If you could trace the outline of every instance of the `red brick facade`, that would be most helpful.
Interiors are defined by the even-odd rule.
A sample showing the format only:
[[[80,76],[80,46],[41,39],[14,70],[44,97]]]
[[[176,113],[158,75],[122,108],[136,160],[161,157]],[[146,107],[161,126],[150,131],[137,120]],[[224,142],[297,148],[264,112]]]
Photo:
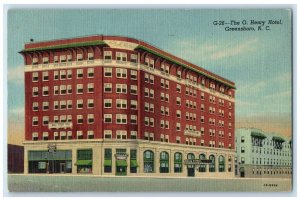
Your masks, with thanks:
[[[95,139],[105,139],[104,131],[112,131],[111,139],[117,139],[117,131],[127,131],[126,139],[144,139],[172,143],[189,144],[199,146],[211,146],[229,148],[234,148],[235,111],[234,92],[234,83],[141,41],[124,37],[104,36],[90,36],[90,37],[31,43],[25,45],[25,49],[20,53],[24,56],[25,64],[25,109],[26,113],[25,128],[25,137],[26,141],[37,140],[54,140],[54,132],[58,136],[56,140],[78,140],[78,136],[84,140],[88,140],[88,133]],[[72,123],[63,128],[50,128],[49,123],[66,121]],[[127,122],[123,124],[117,123],[117,116],[127,115]],[[105,123],[104,114],[112,114],[112,123]],[[120,83],[127,87],[127,91],[119,93],[117,87]],[[117,107],[117,99],[124,100],[123,104],[128,103],[122,109]],[[112,84],[111,92],[104,92],[105,84]],[[123,78],[117,78],[117,70],[126,73]],[[111,107],[105,108],[105,99],[111,100]],[[72,136],[61,139],[61,130],[68,137],[68,131]],[[111,76],[105,76],[106,68],[111,70]],[[132,100],[137,102],[137,109],[130,105]],[[49,109],[43,109],[43,102],[49,103]],[[33,98],[33,90],[38,89],[38,95]],[[78,100],[83,102],[83,107],[78,109]],[[38,118],[37,126],[33,125],[33,118]],[[49,117],[49,122],[42,125],[45,117]],[[88,115],[93,116],[93,121],[88,123]],[[91,100],[93,100],[93,106],[87,107]],[[83,116],[82,123],[78,119],[81,114]],[[136,93],[131,90],[132,86],[137,89]],[[111,59],[107,56],[107,52],[111,52]],[[106,41],[114,41],[112,46]],[[72,107],[67,106],[72,100]],[[48,94],[42,90],[47,91],[45,87],[48,87]],[[179,97],[181,101],[179,105],[177,102]],[[189,131],[185,131],[188,124]],[[155,110],[150,111],[153,105]],[[122,56],[117,58],[119,52]],[[150,97],[153,90],[154,96]],[[58,103],[57,109],[53,108]],[[205,122],[200,122],[203,117]],[[129,47],[128,43],[135,47]],[[162,71],[162,66],[166,67]],[[35,139],[33,135],[38,135]],[[81,68],[83,72],[81,77]],[[180,123],[180,129],[177,128]]]

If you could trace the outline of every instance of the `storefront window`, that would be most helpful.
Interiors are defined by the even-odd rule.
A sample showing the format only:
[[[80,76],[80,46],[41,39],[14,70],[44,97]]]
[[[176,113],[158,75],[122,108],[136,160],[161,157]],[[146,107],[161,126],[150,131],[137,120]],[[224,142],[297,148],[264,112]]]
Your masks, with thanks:
[[[131,149],[130,152],[130,173],[137,173],[137,166],[138,168],[137,159],[136,161],[137,157],[137,151],[135,149]]]
[[[160,173],[168,173],[169,171],[169,154],[166,152],[161,152],[160,155]]]
[[[199,158],[201,162],[199,169],[199,172],[206,172],[206,163],[203,161],[207,159],[206,158],[205,154],[201,154],[200,153]]]
[[[224,156],[220,155],[222,156],[219,156],[219,172],[224,172],[225,170],[225,160]]]
[[[214,155],[210,155],[209,158],[209,159],[211,162],[209,166],[209,172],[215,172],[215,156]]]
[[[182,172],[182,154],[178,152],[177,151],[174,155],[174,171],[175,173],[179,173]]]
[[[77,169],[77,173],[92,173],[92,150],[90,149],[86,149],[88,150],[77,150],[77,163],[76,161]]]
[[[148,150],[144,152],[144,158],[143,156],[144,162],[144,172],[147,173],[153,173],[154,171],[154,153],[152,151]]]
[[[112,150],[108,148],[104,150],[104,172],[107,173],[111,173],[112,171]]]

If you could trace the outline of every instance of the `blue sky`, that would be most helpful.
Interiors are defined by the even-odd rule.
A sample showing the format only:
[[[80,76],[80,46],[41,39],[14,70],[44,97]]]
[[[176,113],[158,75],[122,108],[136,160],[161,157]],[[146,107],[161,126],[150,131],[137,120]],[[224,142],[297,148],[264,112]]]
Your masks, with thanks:
[[[29,42],[30,38],[39,41],[82,36],[95,34],[128,36],[142,40],[235,82],[237,87],[236,98],[236,114],[237,122],[242,126],[246,125],[259,127],[258,121],[263,118],[270,129],[285,126],[286,132],[291,131],[291,73],[292,69],[291,56],[291,37],[290,14],[288,10],[256,10],[252,9],[246,10],[198,10],[194,9],[176,10],[155,9],[137,10],[120,10],[80,9],[76,10],[66,9],[55,10],[47,9],[22,9],[15,9],[8,12],[7,32],[8,46],[8,111],[9,123],[17,121],[22,124],[24,116],[23,59],[17,52],[23,49],[24,43]],[[282,25],[273,25],[270,31],[240,32],[226,32],[222,26],[214,26],[212,21],[219,20],[229,21],[234,20],[238,21],[247,20],[271,20],[282,19]]]

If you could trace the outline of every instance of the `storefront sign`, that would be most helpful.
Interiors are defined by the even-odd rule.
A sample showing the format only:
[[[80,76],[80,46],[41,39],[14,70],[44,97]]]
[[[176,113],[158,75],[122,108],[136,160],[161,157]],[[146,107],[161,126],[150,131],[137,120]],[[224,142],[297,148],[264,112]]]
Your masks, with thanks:
[[[115,156],[116,159],[119,160],[126,160],[128,156],[128,154],[126,153],[116,153]]]
[[[48,144],[48,152],[51,153],[57,152],[56,151],[56,144]]]
[[[194,159],[186,159],[184,162],[185,165],[198,165],[207,164],[211,164],[212,162],[212,160],[208,160],[204,159],[206,160]]]

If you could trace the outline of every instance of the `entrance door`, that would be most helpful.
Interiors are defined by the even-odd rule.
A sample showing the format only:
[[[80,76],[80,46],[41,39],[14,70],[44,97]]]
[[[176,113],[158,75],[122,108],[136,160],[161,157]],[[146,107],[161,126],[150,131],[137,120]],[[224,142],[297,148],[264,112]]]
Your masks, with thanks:
[[[240,169],[240,177],[245,177],[245,170],[242,166]]]
[[[187,168],[188,177],[194,177],[195,175],[195,168]]]
[[[65,163],[60,163],[60,173],[65,173]]]

